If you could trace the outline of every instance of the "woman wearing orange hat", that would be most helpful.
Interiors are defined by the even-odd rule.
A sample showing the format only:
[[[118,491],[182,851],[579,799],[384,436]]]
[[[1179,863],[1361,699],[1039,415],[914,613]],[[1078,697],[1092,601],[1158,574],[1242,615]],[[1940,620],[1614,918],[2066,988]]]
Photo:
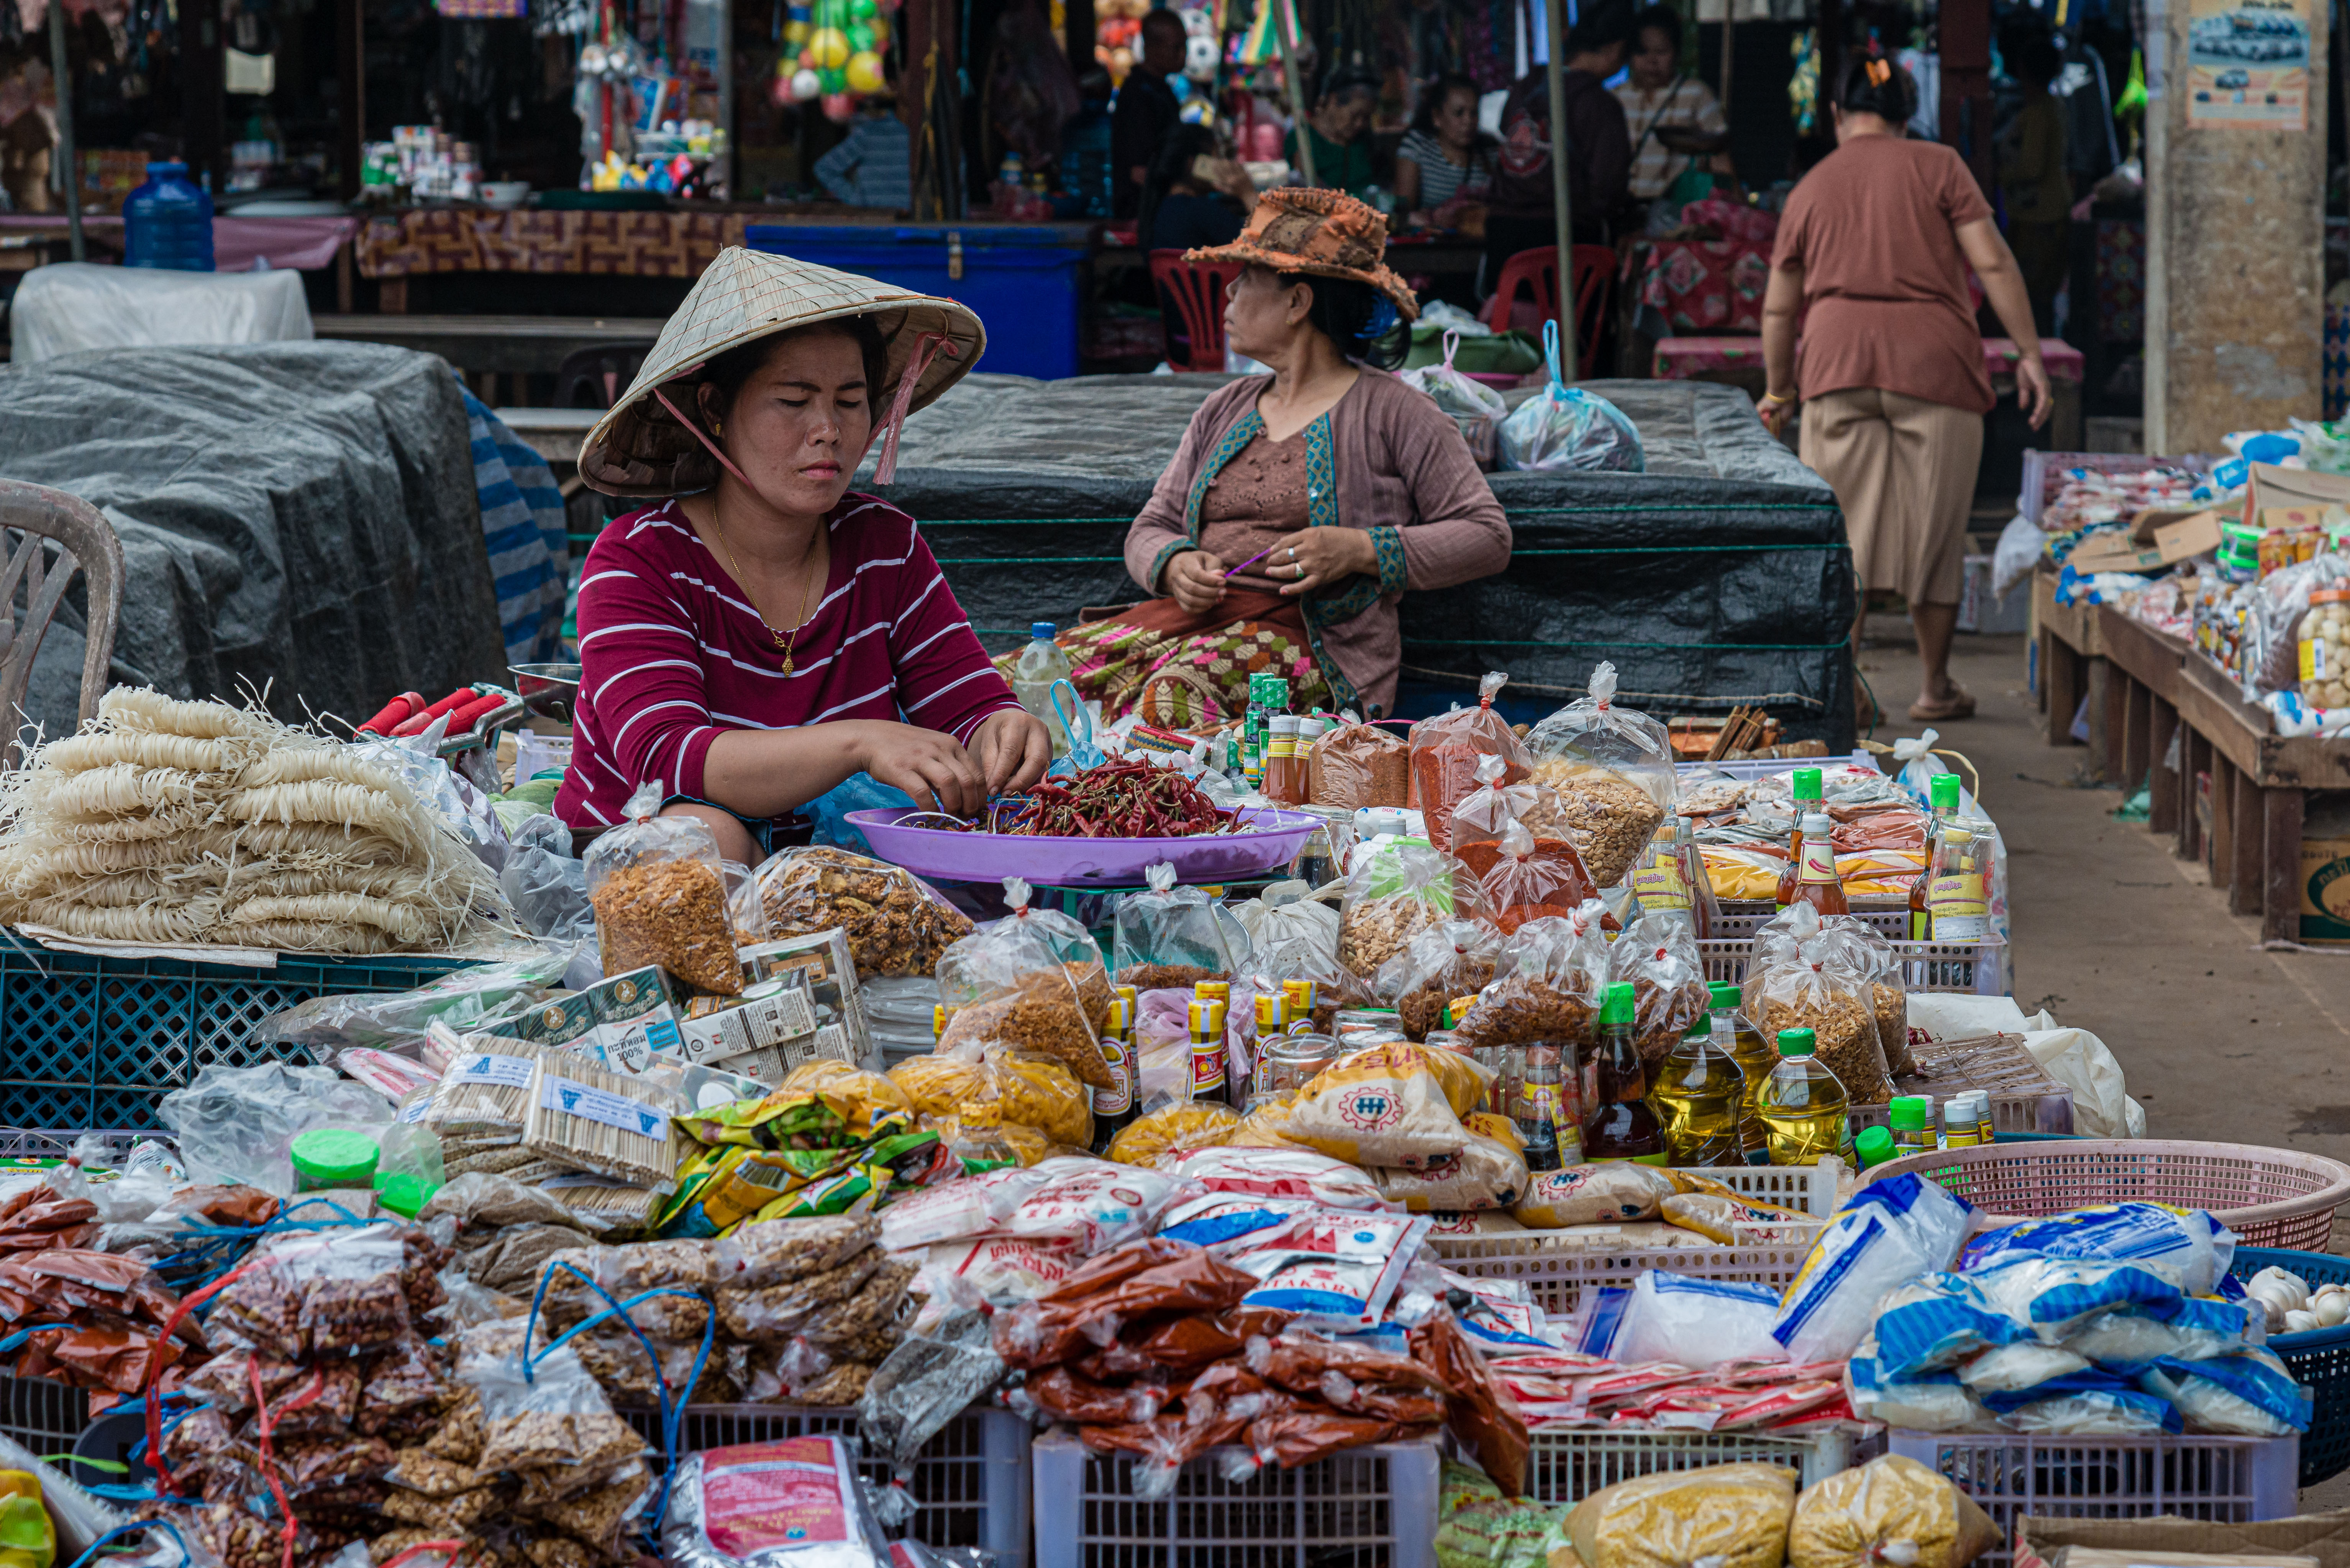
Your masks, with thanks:
[[[1335,191],[1279,188],[1263,192],[1240,240],[1186,258],[1243,262],[1247,269],[1230,289],[1223,320],[1231,347],[1274,372],[1233,381],[1204,400],[1128,537],[1124,555],[1134,580],[1154,597],[1113,617],[1062,633],[1078,691],[1114,719],[1134,711],[1151,723],[1198,732],[1227,722],[1244,709],[1253,673],[1285,676],[1295,705],[1355,709],[1370,718],[1392,711],[1401,652],[1397,607],[1404,590],[1448,587],[1499,572],[1510,557],[1511,529],[1452,419],[1383,369],[1418,307],[1412,293],[1382,261],[1387,221],[1366,204]]]

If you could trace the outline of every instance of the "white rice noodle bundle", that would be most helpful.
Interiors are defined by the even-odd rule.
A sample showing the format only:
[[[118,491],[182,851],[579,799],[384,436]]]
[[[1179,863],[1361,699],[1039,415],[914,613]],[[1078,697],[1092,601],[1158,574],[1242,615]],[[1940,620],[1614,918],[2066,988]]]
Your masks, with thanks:
[[[494,926],[503,908],[493,875],[391,770],[317,732],[284,724],[260,708],[176,700],[151,691],[113,690],[101,700],[99,716],[76,735],[33,748],[20,770],[0,777],[0,920],[47,926],[81,936],[159,945],[227,944],[354,954],[455,948]]]

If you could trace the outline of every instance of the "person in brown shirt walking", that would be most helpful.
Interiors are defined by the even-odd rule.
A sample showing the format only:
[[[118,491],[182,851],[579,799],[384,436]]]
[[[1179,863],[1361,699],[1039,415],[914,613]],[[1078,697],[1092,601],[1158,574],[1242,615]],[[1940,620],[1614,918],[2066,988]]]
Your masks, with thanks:
[[[1904,139],[1917,98],[1904,69],[1872,53],[1853,59],[1832,107],[1838,146],[1795,187],[1782,215],[1765,299],[1762,335],[1769,387],[1759,411],[1775,433],[1798,400],[1804,404],[1798,454],[1833,487],[1845,516],[1862,594],[1893,591],[1906,598],[1924,665],[1920,692],[1908,711],[1918,722],[1970,717],[1975,700],[1950,679],[1949,656],[1960,595],[1964,533],[1983,441],[1982,417],[1994,404],[1966,278],[1970,265],[2018,353],[2018,401],[2033,429],[2048,419],[2052,395],[2021,274],[1969,169],[1950,147]],[[1805,311],[1800,368],[1797,363],[1796,320]]]

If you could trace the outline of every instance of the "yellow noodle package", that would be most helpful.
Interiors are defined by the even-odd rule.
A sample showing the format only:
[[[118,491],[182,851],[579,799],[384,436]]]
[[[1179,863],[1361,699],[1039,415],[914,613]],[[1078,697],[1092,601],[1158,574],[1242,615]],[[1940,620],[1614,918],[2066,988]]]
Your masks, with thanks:
[[[907,1098],[914,1110],[931,1117],[955,1117],[964,1103],[997,1102],[1004,1124],[1033,1127],[1053,1142],[1084,1148],[1092,1143],[1093,1127],[1089,1096],[1070,1072],[1055,1061],[1009,1052],[991,1053],[984,1065],[940,1055],[909,1059],[892,1069],[887,1081]]]
[[[1290,1096],[1263,1100],[1249,1110],[1226,1143],[1227,1147],[1280,1148],[1293,1148],[1301,1147],[1285,1135],[1294,1103]]]
[[[1460,1119],[1486,1100],[1493,1071],[1449,1049],[1392,1043],[1354,1054],[1317,1075],[1299,1092],[1285,1133],[1289,1138],[1358,1166],[1416,1168],[1459,1155],[1469,1137]]]
[[[1111,1161],[1149,1167],[1170,1149],[1213,1147],[1226,1142],[1243,1123],[1242,1115],[1225,1105],[1211,1102],[1179,1103],[1141,1116],[1117,1134],[1107,1151]]]
[[[1626,1161],[1611,1161],[1575,1166],[1534,1176],[1513,1213],[1529,1228],[1548,1229],[1616,1221],[1658,1220],[1664,1200],[1681,1189],[1681,1183],[1666,1168]]]
[[[889,1077],[860,1069],[845,1061],[820,1059],[803,1064],[787,1075],[777,1087],[789,1092],[821,1092],[867,1106],[873,1112],[899,1111],[911,1117],[918,1108],[907,1093]]]
[[[2000,1532],[1981,1508],[1949,1480],[1918,1460],[1886,1454],[1859,1467],[1833,1475],[1804,1490],[1795,1502],[1787,1539],[1788,1561],[1796,1568],[1879,1568],[1885,1564],[1902,1564],[1906,1568],[1960,1568],[2000,1542]]]
[[[1648,1475],[1606,1487],[1577,1503],[1565,1519],[1565,1532],[1572,1550],[1553,1547],[1548,1568],[1780,1568],[1786,1555],[1789,1522],[1795,1505],[1795,1470],[1752,1462]]]
[[[890,1068],[888,1076],[909,1098],[915,1111],[927,1116],[953,1116],[962,1103],[985,1097],[989,1087],[983,1070],[978,1064],[953,1057],[932,1054],[910,1058]]]
[[[1666,1197],[1660,1205],[1663,1219],[1669,1223],[1722,1244],[1734,1244],[1740,1240],[1735,1228],[1738,1224],[1801,1225],[1819,1223],[1807,1214],[1787,1208],[1717,1192],[1687,1192]]]

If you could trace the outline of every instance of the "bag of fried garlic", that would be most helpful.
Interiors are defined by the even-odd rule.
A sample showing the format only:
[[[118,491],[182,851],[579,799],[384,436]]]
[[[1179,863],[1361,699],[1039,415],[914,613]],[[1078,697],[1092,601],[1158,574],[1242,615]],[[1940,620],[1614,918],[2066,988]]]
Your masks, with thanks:
[[[852,961],[860,978],[929,976],[946,948],[972,930],[972,922],[928,884],[903,868],[827,845],[784,849],[757,867],[755,877],[772,939],[810,934],[838,927],[846,932]]]
[[[1063,912],[1031,908],[1031,888],[1023,879],[1010,877],[1003,881],[1010,915],[978,928],[948,949],[936,968],[941,1001],[950,1014],[936,1051],[967,1058],[1005,1046],[1059,1063],[1089,1088],[1113,1087],[1111,1073],[1097,1041],[1115,997],[1099,949],[1083,925]]]
[[[1473,919],[1482,911],[1482,897],[1472,877],[1456,874],[1456,864],[1449,855],[1419,841],[1406,839],[1354,856],[1342,897],[1337,962],[1357,975],[1374,975],[1385,962],[1401,953],[1419,932],[1451,918]]]
[[[1612,705],[1617,678],[1613,664],[1602,661],[1592,677],[1588,693],[1535,724],[1526,738],[1534,760],[1531,781],[1556,795],[1555,813],[1527,822],[1533,832],[1564,837],[1573,844],[1599,888],[1616,887],[1639,859],[1655,831],[1673,808],[1677,774],[1665,726],[1645,714]]]
[[[1946,1478],[1914,1459],[1889,1454],[1827,1477],[1804,1490],[1796,1501],[1788,1532],[1788,1562],[1795,1568],[1878,1568],[1888,1563],[1908,1568],[1960,1568],[2001,1542],[2000,1530],[1979,1505]]]
[[[1815,1034],[1817,1061],[1833,1072],[1854,1105],[1883,1105],[1892,1097],[1892,1087],[1878,1034],[1871,982],[1847,967],[1844,953],[1814,951],[1814,942],[1801,943],[1794,953],[1750,971],[1742,985],[1742,1011],[1769,1042],[1787,1029],[1811,1029]]]
[[[1473,1048],[1550,1042],[1565,1045],[1586,1037],[1607,981],[1610,956],[1603,927],[1604,905],[1596,898],[1586,901],[1569,917],[1529,920],[1504,940],[1495,960],[1494,979],[1481,991],[1467,1018],[1455,1024],[1462,1044]]]
[[[1653,1072],[1694,1024],[1711,1011],[1711,996],[1703,963],[1690,921],[1677,914],[1646,915],[1633,921],[1611,947],[1608,981],[1634,985],[1636,1042],[1644,1067]]]
[[[660,780],[640,786],[628,802],[629,821],[600,836],[583,856],[589,899],[595,910],[603,974],[615,976],[653,964],[698,989],[725,995],[740,994],[744,985],[721,857],[715,836],[707,826],[691,816],[662,816]]]
[[[1504,940],[1493,927],[1478,920],[1449,919],[1419,931],[1401,952],[1380,966],[1373,980],[1373,992],[1383,1004],[1396,1009],[1399,1027],[1412,1041],[1421,1041],[1440,1023],[1449,1001],[1478,992],[1492,980]]]
[[[1550,1568],[1781,1568],[1794,1506],[1797,1474],[1794,1469],[1759,1463],[1735,1463],[1642,1476],[1602,1488],[1575,1505],[1564,1523],[1569,1544],[1554,1547],[1548,1555]]]
[[[1142,991],[1193,987],[1198,981],[1230,980],[1248,956],[1250,942],[1237,921],[1201,888],[1177,886],[1175,867],[1164,861],[1146,868],[1147,889],[1120,899],[1114,920],[1113,956],[1117,984]]]

